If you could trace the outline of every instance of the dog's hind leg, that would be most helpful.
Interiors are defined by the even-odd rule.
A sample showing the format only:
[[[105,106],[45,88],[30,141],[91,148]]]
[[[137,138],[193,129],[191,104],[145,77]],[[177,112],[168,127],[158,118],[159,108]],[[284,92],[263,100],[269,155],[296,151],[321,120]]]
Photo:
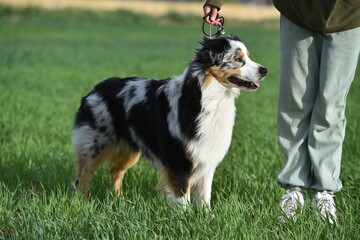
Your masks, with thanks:
[[[110,167],[109,171],[111,175],[112,181],[114,185],[114,188],[118,196],[122,195],[121,194],[121,188],[123,179],[125,174],[127,170],[137,163],[141,155],[141,152],[135,151],[131,149],[125,144],[120,144],[116,154],[113,157],[110,162]]]
[[[112,146],[106,146],[101,152],[96,155],[90,156],[91,155],[86,155],[78,151],[76,155],[77,157],[76,178],[75,182],[75,186],[77,189],[81,187],[83,199],[87,201],[88,195],[88,191],[92,174],[107,160],[111,158],[114,153],[114,147]]]

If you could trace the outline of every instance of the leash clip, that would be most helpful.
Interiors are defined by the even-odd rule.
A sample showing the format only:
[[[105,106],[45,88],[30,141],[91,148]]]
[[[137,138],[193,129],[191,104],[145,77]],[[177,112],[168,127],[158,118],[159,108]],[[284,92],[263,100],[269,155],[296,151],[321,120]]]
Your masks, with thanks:
[[[210,12],[203,17],[202,30],[203,34],[208,37],[211,38],[212,38],[212,36],[218,37],[225,34],[224,24],[225,22],[224,17],[218,15],[217,13],[216,19],[220,18],[220,26],[218,26],[217,32],[213,34],[211,32],[212,26],[213,25],[209,24],[209,35],[205,30],[205,22],[206,24],[205,18],[209,16],[210,16]]]

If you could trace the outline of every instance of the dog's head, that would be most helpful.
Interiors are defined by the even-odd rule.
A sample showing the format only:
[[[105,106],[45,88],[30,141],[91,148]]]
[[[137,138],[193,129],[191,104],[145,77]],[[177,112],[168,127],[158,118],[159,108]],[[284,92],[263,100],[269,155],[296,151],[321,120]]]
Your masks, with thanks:
[[[219,83],[228,88],[232,88],[234,87],[251,91],[255,90],[260,86],[259,81],[263,80],[268,70],[259,64],[252,61],[249,56],[249,52],[243,42],[236,36],[228,36],[226,37],[220,37],[212,39],[204,38],[201,43],[202,47],[198,51],[195,58],[195,62],[201,65],[202,70],[206,76],[204,81],[215,78]]]

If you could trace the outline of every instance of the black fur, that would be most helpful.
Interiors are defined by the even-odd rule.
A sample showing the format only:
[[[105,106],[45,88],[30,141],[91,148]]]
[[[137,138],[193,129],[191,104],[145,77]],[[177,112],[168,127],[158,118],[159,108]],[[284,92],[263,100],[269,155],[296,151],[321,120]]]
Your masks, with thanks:
[[[202,48],[198,50],[196,57],[196,61],[199,63],[203,64],[207,67],[215,65],[217,66],[221,64],[222,61],[224,56],[224,52],[228,50],[230,46],[229,40],[225,37],[220,37],[212,39],[208,38],[204,38],[202,42],[201,41]]]

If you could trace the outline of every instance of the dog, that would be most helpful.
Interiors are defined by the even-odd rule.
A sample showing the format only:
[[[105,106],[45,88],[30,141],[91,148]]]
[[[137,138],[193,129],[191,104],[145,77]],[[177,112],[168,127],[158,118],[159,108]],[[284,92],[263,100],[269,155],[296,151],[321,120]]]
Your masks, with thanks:
[[[134,165],[143,153],[157,165],[161,176],[157,187],[172,201],[186,208],[190,201],[190,189],[194,196],[194,204],[198,207],[205,206],[210,207],[212,182],[215,170],[226,154],[230,146],[235,116],[235,101],[241,90],[255,91],[267,73],[267,69],[250,59],[248,50],[242,41],[236,36],[222,36],[213,39],[205,38],[200,42],[201,46],[182,75],[171,79],[158,80],[133,77],[127,78],[109,78],[98,83],[91,92],[82,99],[80,107],[77,111],[73,131],[73,143],[77,161],[75,186],[82,189],[82,198],[87,199],[91,174],[105,162],[109,162],[109,171],[116,192],[120,195],[122,182],[126,171]]]

